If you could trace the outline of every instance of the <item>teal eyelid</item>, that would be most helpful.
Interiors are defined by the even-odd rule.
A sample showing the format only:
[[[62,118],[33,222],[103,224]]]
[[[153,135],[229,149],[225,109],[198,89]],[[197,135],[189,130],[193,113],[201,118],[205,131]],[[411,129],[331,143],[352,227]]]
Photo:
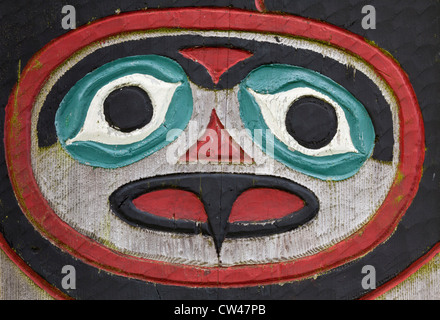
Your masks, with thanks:
[[[364,106],[343,87],[329,78],[314,71],[300,67],[288,65],[274,64],[259,67],[250,73],[239,85],[238,99],[240,104],[240,116],[246,128],[250,130],[251,134],[258,129],[264,129],[262,138],[254,139],[266,153],[267,151],[266,145],[267,134],[270,130],[262,115],[260,107],[248,89],[260,94],[274,94],[302,87],[307,87],[327,96],[337,103],[342,109],[350,128],[350,137],[358,153],[352,152],[322,156],[312,156],[291,150],[282,142],[274,136],[274,158],[292,169],[322,180],[341,180],[346,179],[354,175],[371,155],[374,147],[375,133],[371,119]]]
[[[193,103],[192,94],[187,75],[177,62],[165,57],[153,55],[125,57],[111,62],[96,69],[77,82],[69,91],[62,101],[55,117],[55,126],[59,140],[63,148],[75,159],[81,163],[102,168],[116,168],[126,166],[142,159],[161,149],[173,141],[167,139],[168,128],[184,130],[190,120],[193,109]],[[100,88],[109,83],[120,78],[134,73],[148,75],[165,82],[179,84],[174,93],[170,103],[163,123],[147,137],[140,141],[124,145],[114,145],[93,141],[77,141],[66,145],[66,141],[76,136],[81,129],[85,121],[90,103]]]

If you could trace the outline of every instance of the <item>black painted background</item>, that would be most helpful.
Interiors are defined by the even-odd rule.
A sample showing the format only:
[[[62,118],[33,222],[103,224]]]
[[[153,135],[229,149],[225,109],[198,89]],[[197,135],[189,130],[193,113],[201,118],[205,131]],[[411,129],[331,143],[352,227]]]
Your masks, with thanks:
[[[432,0],[402,0],[396,1],[372,0],[368,1],[352,0],[302,0],[292,1],[273,0],[265,2],[268,11],[280,11],[326,21],[365,37],[392,54],[407,73],[418,97],[425,123],[426,143],[426,154],[423,177],[416,197],[393,236],[365,257],[318,278],[279,286],[267,286],[242,289],[192,289],[148,284],[101,272],[65,254],[39,235],[22,215],[14,197],[7,175],[3,145],[0,149],[0,230],[13,248],[35,270],[56,286],[60,287],[62,266],[68,264],[74,265],[77,271],[77,289],[68,292],[72,297],[82,299],[235,299],[354,299],[365,293],[361,286],[361,268],[367,264],[374,265],[377,271],[378,285],[385,283],[429,250],[440,238],[440,199],[439,195],[440,137],[440,56],[439,52],[440,32],[440,2]],[[126,12],[147,8],[164,8],[172,6],[232,6],[255,11],[254,1],[188,1],[184,0],[162,1],[109,0],[105,1],[49,1],[1,0],[0,8],[0,128],[3,133],[4,110],[10,93],[16,81],[19,60],[23,69],[30,57],[51,40],[65,33],[61,26],[61,7],[66,4],[74,5],[77,12],[77,27],[115,13],[116,9]],[[361,8],[366,4],[374,5],[377,13],[377,30],[363,30],[361,26]]]

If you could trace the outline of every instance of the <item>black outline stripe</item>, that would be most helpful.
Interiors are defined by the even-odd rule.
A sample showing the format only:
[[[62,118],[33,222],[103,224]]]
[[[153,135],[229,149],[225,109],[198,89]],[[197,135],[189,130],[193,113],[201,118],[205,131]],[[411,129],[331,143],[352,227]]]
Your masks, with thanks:
[[[230,237],[234,238],[255,237],[276,234],[290,231],[310,221],[319,213],[319,203],[317,197],[308,189],[290,180],[273,176],[262,176],[246,174],[216,173],[190,173],[159,176],[134,181],[122,186],[112,193],[109,199],[110,206],[114,214],[127,223],[134,226],[156,230],[181,233],[209,235],[213,237],[218,254],[224,239]],[[228,222],[234,201],[244,192],[253,188],[270,188],[291,193],[301,198],[305,204],[304,208],[278,219],[255,222]],[[173,189],[189,191],[196,195],[204,205],[208,218],[208,223],[202,223],[195,221],[179,219],[170,219],[142,211],[135,207],[132,201],[143,194],[164,189]]]
[[[389,106],[382,95],[380,90],[367,76],[329,58],[324,58],[321,54],[307,50],[297,49],[293,51],[291,47],[270,43],[263,43],[235,38],[187,36],[168,36],[125,42],[99,49],[80,61],[63,75],[52,88],[42,107],[37,124],[38,143],[40,147],[46,147],[56,143],[57,139],[54,123],[55,114],[61,101],[70,88],[78,81],[88,73],[104,64],[126,56],[152,54],[162,55],[175,60],[181,65],[189,77],[195,84],[208,89],[222,89],[231,88],[236,85],[253,70],[259,66],[272,63],[282,63],[296,65],[316,71],[330,78],[341,85],[354,95],[366,108],[372,120],[376,134],[375,147],[371,158],[383,161],[391,161],[393,157],[393,147],[394,143],[392,115]],[[242,62],[235,65],[225,72],[217,85],[213,84],[211,77],[203,66],[189,59],[184,58],[178,51],[181,49],[200,45],[207,46],[223,45],[228,47],[241,48],[253,53],[251,57]]]

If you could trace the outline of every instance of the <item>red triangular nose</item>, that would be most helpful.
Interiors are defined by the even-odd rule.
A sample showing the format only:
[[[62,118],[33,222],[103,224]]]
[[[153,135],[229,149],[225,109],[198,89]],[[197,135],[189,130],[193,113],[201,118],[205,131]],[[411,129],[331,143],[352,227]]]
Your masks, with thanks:
[[[224,128],[214,109],[212,110],[210,121],[205,132],[194,145],[190,147],[188,151],[180,159],[181,162],[195,162],[199,161],[206,162],[229,163],[240,164],[250,164],[254,163],[253,159],[248,155],[244,151],[233,139]]]
[[[244,60],[252,56],[252,53],[244,50],[224,47],[195,47],[180,50],[179,52],[185,57],[194,61],[204,66],[215,84],[219,83],[220,78],[226,71],[239,62]]]

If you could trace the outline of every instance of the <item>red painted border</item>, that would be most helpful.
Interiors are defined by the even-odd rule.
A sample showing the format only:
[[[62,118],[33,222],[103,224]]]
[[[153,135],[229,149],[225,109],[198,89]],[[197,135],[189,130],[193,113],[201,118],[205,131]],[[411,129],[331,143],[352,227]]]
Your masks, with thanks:
[[[0,233],[0,247],[5,253],[21,270],[24,273],[41,288],[43,289],[48,293],[54,298],[60,300],[71,300],[72,298],[66,295],[62,292],[53,286],[40,276],[24,262],[21,258],[16,252],[12,250],[6,241],[6,240]]]
[[[392,234],[416,193],[421,176],[424,157],[424,131],[422,118],[415,94],[406,74],[392,58],[370,44],[361,37],[329,24],[294,16],[267,14],[231,9],[203,8],[181,8],[174,9],[143,11],[112,16],[80,28],[54,40],[34,56],[23,72],[19,82],[10,97],[6,112],[5,140],[6,156],[9,174],[17,199],[24,213],[43,235],[50,239],[58,246],[86,263],[113,273],[148,281],[177,285],[225,287],[276,283],[301,279],[329,270],[365,255]],[[140,258],[118,253],[77,232],[58,217],[41,194],[32,172],[30,154],[30,127],[33,102],[44,82],[55,68],[75,52],[92,43],[122,32],[157,29],[160,28],[175,28],[205,30],[226,30],[249,31],[292,35],[322,41],[361,57],[371,65],[393,90],[400,105],[400,162],[397,175],[386,199],[370,222],[353,235],[331,247],[314,255],[289,262],[222,268],[199,267],[173,264]]]
[[[390,290],[408,278],[431,260],[438,254],[440,254],[440,241],[427,253],[418,259],[413,263],[406,269],[391,280],[383,285],[377,288],[373,291],[365,295],[358,300],[373,300]]]

